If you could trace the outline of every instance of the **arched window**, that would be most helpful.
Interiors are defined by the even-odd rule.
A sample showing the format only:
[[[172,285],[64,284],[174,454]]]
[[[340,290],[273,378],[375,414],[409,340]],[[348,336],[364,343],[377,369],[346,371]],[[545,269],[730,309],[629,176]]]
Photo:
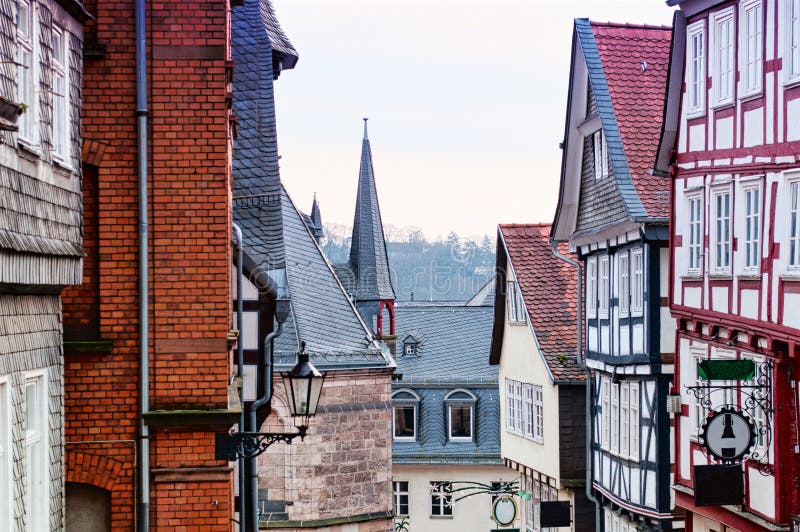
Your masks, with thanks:
[[[392,396],[393,410],[393,420],[392,424],[393,436],[393,441],[402,442],[414,442],[417,438],[417,430],[418,408],[420,400],[419,396],[411,390],[407,389],[395,391]]]
[[[447,411],[447,433],[449,441],[462,442],[474,441],[474,432],[475,424],[474,417],[477,399],[473,393],[463,389],[458,389],[450,392],[444,399]]]

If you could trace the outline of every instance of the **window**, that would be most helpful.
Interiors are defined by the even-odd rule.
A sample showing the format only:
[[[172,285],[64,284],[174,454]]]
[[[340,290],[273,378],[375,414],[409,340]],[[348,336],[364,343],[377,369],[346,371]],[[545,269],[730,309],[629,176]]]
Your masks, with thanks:
[[[393,411],[393,440],[400,442],[411,442],[416,441],[417,417],[417,409],[420,399],[415,393],[410,390],[398,390],[392,395]]]
[[[409,481],[393,481],[394,509],[395,516],[409,516]]]
[[[608,161],[607,148],[604,134],[602,128],[593,134],[594,171],[595,179],[600,179],[608,176]]]
[[[600,272],[599,277],[599,293],[598,297],[599,301],[599,314],[600,318],[608,318],[609,304],[609,256],[604,256],[599,259],[599,268]]]
[[[762,12],[761,0],[743,2],[740,14],[740,40],[741,70],[742,96],[746,96],[760,92],[762,87]]]
[[[787,69],[786,73],[787,77],[787,82],[791,82],[800,78],[800,0],[789,0],[787,8],[788,12],[787,21],[789,26],[787,29],[787,47],[785,61]]]
[[[620,448],[619,448],[621,455],[626,456],[629,454],[630,444],[630,383],[625,382],[620,384],[621,401],[620,402],[620,412],[621,416],[620,421],[619,435],[620,443]]]
[[[705,59],[704,52],[705,34],[704,21],[690,25],[687,32],[687,87],[688,99],[687,112],[690,116],[704,113],[705,99]]]
[[[533,404],[534,412],[534,432],[533,436],[535,440],[543,442],[543,391],[541,386],[533,386],[534,394]]]
[[[12,529],[12,524],[10,520],[11,478],[11,438],[9,422],[9,397],[8,393],[9,387],[8,380],[0,381],[0,528],[10,530]]]
[[[611,444],[611,451],[616,453],[619,452],[620,434],[619,430],[620,408],[619,393],[620,395],[620,387],[618,383],[613,383],[612,381],[611,386]]]
[[[451,482],[443,481],[433,481],[430,483],[431,503],[431,516],[436,517],[449,517],[453,515],[453,509],[452,505],[453,501],[452,490],[452,486]]]
[[[505,401],[506,423],[506,429],[510,432],[514,432],[515,409],[514,396],[514,381],[509,379],[505,379],[506,389]]]
[[[611,423],[610,418],[610,380],[606,377],[601,377],[601,400],[602,418],[601,422],[602,432],[602,447],[609,450],[610,432],[610,427]]]
[[[68,162],[67,158],[70,153],[70,138],[71,126],[69,118],[69,93],[67,58],[67,36],[64,30],[54,25],[53,30],[53,73],[52,77],[53,83],[52,94],[53,100],[52,135],[54,155],[63,162]]]
[[[730,273],[731,242],[731,195],[730,191],[716,192],[713,197],[714,213],[714,228],[713,232],[714,242],[713,247],[714,251],[713,264],[714,273],[721,274],[726,274]]]
[[[596,318],[597,314],[597,265],[596,258],[593,257],[587,260],[586,287],[586,294],[587,318]]]
[[[33,145],[38,144],[37,115],[38,117],[37,100],[35,91],[37,64],[37,39],[35,5],[28,0],[18,0],[17,5],[17,55],[18,101],[28,106],[27,111],[20,116],[18,121],[19,129],[19,138]]]
[[[760,191],[760,187],[752,187],[744,190],[745,208],[745,261],[744,270],[748,273],[759,273],[760,269],[760,233],[761,229],[760,218],[761,196]]]
[[[640,410],[639,383],[630,383],[630,446],[629,457],[634,460],[639,460],[639,445],[640,423]]]
[[[525,408],[523,396],[523,383],[510,379],[506,379],[506,423],[507,431],[515,434],[524,435],[525,415]]]
[[[466,390],[454,390],[447,395],[444,400],[447,407],[448,415],[448,438],[452,441],[473,441],[474,417],[474,407],[476,400],[475,396]]]
[[[48,429],[47,425],[48,413],[43,374],[26,378],[24,397],[25,403],[25,442],[26,448],[25,463],[25,481],[26,487],[24,505],[28,530],[34,532],[49,530],[47,505],[49,500],[47,479],[49,468],[49,456],[47,450],[47,437]]]
[[[702,197],[699,195],[687,198],[689,215],[688,224],[688,235],[689,239],[688,246],[688,275],[700,275],[702,268],[702,248],[703,240],[702,217]]]
[[[412,342],[408,342],[404,344],[404,351],[405,355],[416,355],[417,351],[417,344],[416,344]]]
[[[734,75],[734,37],[733,12],[732,8],[712,15],[713,23],[713,54],[714,68],[712,74],[713,81],[712,85],[716,105],[731,103],[733,97]]]
[[[630,299],[630,279],[629,256],[627,252],[619,254],[619,305],[621,317],[628,317]]]
[[[523,387],[524,429],[524,434],[526,437],[533,438],[534,434],[534,425],[533,388],[533,384],[524,384]]]
[[[789,184],[789,256],[788,260],[790,269],[800,269],[800,181],[796,181]]]
[[[509,281],[507,284],[507,295],[508,317],[508,321],[512,323],[522,323],[526,322],[526,313],[524,303],[521,292],[515,281]]]
[[[644,277],[643,268],[643,249],[637,249],[632,252],[633,271],[632,286],[632,295],[631,312],[632,314],[641,316],[643,312]]]

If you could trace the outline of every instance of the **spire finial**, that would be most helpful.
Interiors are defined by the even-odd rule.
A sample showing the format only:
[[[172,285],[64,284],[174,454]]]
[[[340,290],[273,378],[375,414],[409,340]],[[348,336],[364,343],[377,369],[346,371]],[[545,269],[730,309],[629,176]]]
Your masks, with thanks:
[[[364,122],[364,137],[363,137],[365,140],[368,139],[367,123],[368,119],[368,118],[365,117],[363,118]]]

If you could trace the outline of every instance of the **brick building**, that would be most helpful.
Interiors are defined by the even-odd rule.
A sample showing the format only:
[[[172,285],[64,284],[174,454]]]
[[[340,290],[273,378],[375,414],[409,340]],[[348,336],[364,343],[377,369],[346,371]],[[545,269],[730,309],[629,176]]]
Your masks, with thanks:
[[[228,462],[214,460],[214,433],[226,431],[238,418],[238,399],[229,406],[231,305],[231,168],[232,146],[230,23],[230,1],[148,3],[142,12],[146,31],[137,35],[136,11],[145,2],[92,0],[85,5],[94,18],[85,25],[85,68],[82,115],[86,258],[84,284],[64,293],[67,528],[89,531],[145,529],[148,524],[156,530],[231,530],[233,510],[233,478]]]
[[[0,530],[19,531],[62,530],[64,521],[63,412],[63,375],[61,303],[60,293],[64,287],[80,283],[82,262],[79,105],[81,97],[83,22],[87,15],[79,1],[22,0],[0,3],[0,138],[0,335]]]

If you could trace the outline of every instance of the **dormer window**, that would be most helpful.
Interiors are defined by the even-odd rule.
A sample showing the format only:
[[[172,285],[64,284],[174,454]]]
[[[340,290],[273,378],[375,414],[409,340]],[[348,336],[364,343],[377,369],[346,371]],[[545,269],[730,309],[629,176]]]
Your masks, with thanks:
[[[393,411],[393,441],[400,442],[414,442],[417,438],[417,430],[418,408],[420,400],[419,396],[411,390],[398,390],[392,395]]]
[[[404,354],[407,355],[416,355],[417,353],[417,344],[412,342],[406,342],[404,345]]]
[[[601,179],[608,176],[608,159],[606,142],[603,130],[601,129],[593,134],[594,169],[595,179]]]
[[[477,398],[471,393],[463,389],[450,392],[444,399],[447,408],[448,440],[458,442],[466,442],[474,440],[474,409]]]

